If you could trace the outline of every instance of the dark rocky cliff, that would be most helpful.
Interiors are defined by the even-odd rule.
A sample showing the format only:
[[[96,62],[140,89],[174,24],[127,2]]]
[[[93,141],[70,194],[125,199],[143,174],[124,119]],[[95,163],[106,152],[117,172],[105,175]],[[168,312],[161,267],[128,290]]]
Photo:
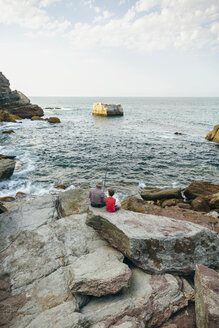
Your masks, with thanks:
[[[15,90],[16,91],[11,91],[10,87],[10,83],[8,79],[0,72],[0,110],[6,111],[12,114],[17,115],[22,118],[30,118],[33,116],[43,116],[44,114],[43,110],[38,105],[34,105],[30,103],[30,101],[24,94],[19,91]]]

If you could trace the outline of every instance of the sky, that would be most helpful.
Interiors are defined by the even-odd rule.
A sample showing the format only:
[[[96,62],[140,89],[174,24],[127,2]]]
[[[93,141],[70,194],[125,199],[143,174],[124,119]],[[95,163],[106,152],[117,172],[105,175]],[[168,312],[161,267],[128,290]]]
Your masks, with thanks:
[[[215,97],[219,96],[219,0],[0,0],[0,70],[10,81],[12,89],[20,90],[28,96],[110,96],[195,97],[203,96]]]

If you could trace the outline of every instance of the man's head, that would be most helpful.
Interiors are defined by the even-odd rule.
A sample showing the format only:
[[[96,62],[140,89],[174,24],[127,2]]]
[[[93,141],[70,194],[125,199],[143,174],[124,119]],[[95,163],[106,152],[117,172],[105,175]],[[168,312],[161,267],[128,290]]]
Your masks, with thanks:
[[[102,182],[97,182],[96,184],[96,188],[101,189],[103,187]]]

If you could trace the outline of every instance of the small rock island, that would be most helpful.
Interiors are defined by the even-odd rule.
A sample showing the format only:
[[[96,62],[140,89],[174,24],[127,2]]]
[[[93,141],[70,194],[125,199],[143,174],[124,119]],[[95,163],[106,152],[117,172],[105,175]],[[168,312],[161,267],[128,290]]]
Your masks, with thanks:
[[[98,116],[123,116],[123,109],[121,105],[122,104],[114,104],[98,103],[94,103],[93,106],[92,114]]]

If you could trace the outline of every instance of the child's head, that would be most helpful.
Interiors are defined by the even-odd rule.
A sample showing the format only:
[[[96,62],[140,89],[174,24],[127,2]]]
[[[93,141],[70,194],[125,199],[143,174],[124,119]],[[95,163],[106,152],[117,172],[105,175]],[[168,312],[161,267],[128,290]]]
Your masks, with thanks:
[[[111,196],[111,198],[114,194],[115,193],[113,189],[109,189],[108,192],[109,196]]]

